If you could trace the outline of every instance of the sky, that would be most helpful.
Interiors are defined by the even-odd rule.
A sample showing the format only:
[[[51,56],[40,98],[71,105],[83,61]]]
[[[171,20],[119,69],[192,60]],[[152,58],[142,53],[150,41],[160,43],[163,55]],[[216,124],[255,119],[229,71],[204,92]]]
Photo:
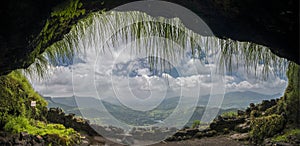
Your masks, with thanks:
[[[132,128],[132,125],[122,122],[119,118],[112,115],[103,104],[87,102],[83,97],[92,97],[114,103],[120,103],[127,108],[138,111],[149,111],[154,109],[160,105],[165,98],[180,97],[177,106],[168,117],[157,123],[150,126],[157,127],[175,127],[180,129],[186,124],[193,114],[200,98],[206,98],[210,95],[204,112],[201,118],[201,123],[211,122],[220,110],[211,107],[222,107],[224,93],[235,92],[243,92],[248,91],[257,92],[266,95],[275,95],[282,94],[287,84],[287,80],[285,75],[277,76],[270,74],[268,80],[262,80],[262,76],[263,64],[259,65],[255,71],[252,66],[247,74],[243,65],[244,60],[239,60],[240,67],[233,67],[232,73],[227,71],[223,72],[218,58],[221,52],[218,48],[221,48],[218,38],[210,37],[212,38],[199,37],[192,31],[181,27],[183,26],[178,18],[165,20],[159,17],[159,24],[164,25],[154,28],[159,32],[157,28],[162,28],[167,22],[174,27],[179,27],[180,31],[170,35],[179,37],[172,40],[160,37],[157,34],[141,33],[139,39],[134,39],[134,33],[141,30],[132,30],[131,24],[135,23],[140,20],[153,22],[157,20],[138,12],[119,13],[108,14],[107,17],[95,14],[91,22],[87,17],[87,23],[83,22],[79,22],[63,40],[53,47],[70,47],[74,50],[79,50],[72,61],[64,64],[60,62],[54,66],[49,63],[47,79],[39,80],[28,77],[35,90],[43,96],[56,98],[63,97],[82,97],[76,103],[81,114],[85,118],[92,113],[94,117],[101,118],[100,123],[106,125],[111,125],[125,129]],[[195,40],[197,47],[207,50],[199,53],[196,49],[193,57],[191,40]],[[158,58],[155,66],[151,67],[148,59]],[[151,32],[152,29],[145,26],[144,30]],[[129,29],[127,32],[122,32],[122,28]],[[160,36],[168,35],[166,32],[160,32],[165,34]],[[83,110],[88,105],[89,110]],[[188,39],[181,39],[182,35]],[[237,64],[233,60],[232,64]],[[104,132],[100,135],[106,135]],[[182,30],[187,32],[181,33]],[[97,112],[93,111],[98,108]],[[180,40],[183,40],[181,45]]]
[[[74,94],[78,96],[89,97],[93,97],[110,98],[118,96],[121,98],[132,99],[146,99],[151,96],[156,97],[173,97],[181,95],[189,97],[191,92],[199,92],[200,96],[210,94],[212,85],[212,79],[213,73],[217,65],[215,64],[206,64],[202,61],[193,59],[188,55],[189,51],[186,51],[186,57],[181,58],[179,62],[168,61],[173,65],[163,73],[159,67],[154,71],[150,71],[150,67],[146,55],[140,55],[132,54],[128,46],[120,46],[120,48],[110,53],[100,55],[91,50],[86,55],[76,57],[73,64],[61,66],[56,66],[52,71],[51,75],[48,79],[41,81],[34,81],[32,82],[35,89],[44,96],[59,97],[68,97]],[[287,84],[286,76],[274,76],[272,73],[267,80],[260,80],[262,66],[258,66],[256,78],[253,72],[247,73],[244,68],[241,66],[232,72],[227,72],[224,76],[225,92],[246,91],[251,91],[269,95],[283,93]]]
[[[211,94],[220,94],[230,92],[238,92],[251,91],[269,95],[279,94],[284,92],[287,82],[285,75],[277,76],[271,74],[267,80],[261,80],[263,64],[257,67],[256,74],[250,68],[250,73],[246,73],[245,68],[241,65],[230,72],[221,73],[216,71],[220,67],[215,57],[220,53],[210,51],[205,54],[205,58],[202,56],[191,56],[191,50],[188,43],[183,52],[182,46],[164,38],[156,37],[147,37],[129,42],[120,37],[115,38],[118,40],[107,40],[102,38],[109,38],[116,33],[111,25],[103,24],[102,26],[103,21],[94,20],[96,21],[82,32],[76,32],[73,38],[77,44],[69,46],[82,51],[75,56],[73,61],[67,64],[49,67],[49,78],[45,79],[41,81],[33,79],[31,81],[35,90],[44,96],[59,97],[69,97],[73,95],[84,97],[94,97],[106,100],[119,100],[131,106],[144,102],[154,106],[161,102],[164,98],[180,96],[197,98],[200,96]],[[163,52],[153,56],[160,58],[169,64],[164,71],[159,67],[151,71],[148,61],[149,41],[153,50],[173,50],[173,55],[162,56]],[[117,45],[102,45],[108,42],[117,42]],[[243,64],[241,59],[238,63]],[[161,66],[159,61],[157,66]],[[180,22],[176,20],[175,24]],[[148,43],[144,42],[148,39]],[[129,34],[129,40],[131,39]]]

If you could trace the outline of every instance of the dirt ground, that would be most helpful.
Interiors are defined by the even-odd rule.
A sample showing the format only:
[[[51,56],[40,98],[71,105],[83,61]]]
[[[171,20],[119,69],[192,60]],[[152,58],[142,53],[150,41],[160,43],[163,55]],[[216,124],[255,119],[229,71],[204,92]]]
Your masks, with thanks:
[[[241,146],[246,145],[241,142],[240,142],[230,139],[228,135],[224,135],[220,136],[212,137],[197,139],[192,139],[183,141],[173,142],[165,142],[167,143],[162,142],[157,144],[151,145],[154,146]]]
[[[245,143],[236,141],[229,138],[229,135],[219,135],[221,136],[210,137],[206,137],[199,139],[191,139],[182,141],[170,142],[161,142],[156,144],[150,145],[153,146],[242,146],[246,145]],[[101,143],[103,144],[98,143],[96,144],[90,144],[93,146],[105,145],[106,146],[122,146],[122,145],[114,143],[110,141],[108,141],[103,138],[104,139],[102,139],[105,144]]]

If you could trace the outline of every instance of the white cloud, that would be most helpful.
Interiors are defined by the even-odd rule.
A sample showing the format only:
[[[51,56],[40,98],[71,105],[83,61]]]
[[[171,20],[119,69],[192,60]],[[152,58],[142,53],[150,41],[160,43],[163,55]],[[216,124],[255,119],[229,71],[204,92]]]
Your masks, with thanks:
[[[218,83],[212,83],[213,72],[218,68],[218,64],[214,64],[215,60],[211,57],[207,58],[211,64],[206,64],[198,60],[192,59],[184,55],[175,57],[177,61],[168,60],[168,58],[163,58],[171,63],[180,75],[179,77],[175,77],[170,73],[165,73],[160,76],[151,75],[150,69],[140,64],[136,59],[148,57],[145,50],[132,46],[132,44],[121,44],[112,48],[104,48],[105,52],[99,53],[102,51],[102,44],[96,44],[96,42],[89,44],[85,43],[86,38],[79,38],[79,44],[86,47],[85,54],[79,54],[80,61],[72,65],[72,70],[67,67],[59,67],[53,74],[48,81],[40,82],[33,81],[35,89],[42,94],[49,96],[70,96],[74,94],[82,96],[97,96],[97,91],[103,98],[115,96],[116,92],[124,97],[129,98],[135,96],[147,97],[151,95],[160,96],[167,94],[168,97],[181,95],[190,97],[192,93],[201,91],[201,95],[209,94],[212,86]],[[286,85],[286,81],[278,77],[271,75],[268,80],[262,81],[256,78],[252,69],[248,75],[244,67],[240,66],[231,75],[227,74],[224,79],[226,83],[226,92],[241,91],[252,91],[267,94],[275,94],[283,91]],[[129,77],[128,74],[132,69],[137,69],[137,77]],[[257,76],[262,76],[262,65],[257,68]],[[175,53],[180,47],[174,45]],[[125,66],[131,61],[133,66]],[[131,52],[134,50],[141,50],[134,53]],[[94,48],[101,48],[100,51]],[[164,46],[159,44],[156,46]]]

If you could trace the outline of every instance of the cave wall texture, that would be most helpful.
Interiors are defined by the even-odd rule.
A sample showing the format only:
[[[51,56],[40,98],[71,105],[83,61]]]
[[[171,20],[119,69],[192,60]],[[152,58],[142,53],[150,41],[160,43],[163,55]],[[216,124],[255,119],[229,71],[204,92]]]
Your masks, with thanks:
[[[300,63],[299,58],[299,0],[167,0],[167,1],[179,4],[191,10],[201,17],[208,25],[216,36],[220,38],[229,38],[235,40],[252,42],[270,47],[273,53],[281,57],[283,57],[298,64]],[[84,9],[85,13],[79,16],[74,17],[64,22],[64,25],[57,25],[61,29],[54,31],[55,36],[51,38],[45,43],[38,47],[39,44],[35,41],[40,34],[55,7],[65,2],[61,0],[25,0],[21,1],[17,0],[11,0],[2,2],[0,12],[1,21],[0,34],[0,75],[7,74],[13,70],[20,68],[26,68],[33,62],[36,54],[42,53],[44,49],[56,41],[60,40],[70,29],[69,26],[75,23],[89,13],[95,11],[104,9],[108,10],[135,0],[116,1],[112,0],[81,0],[83,6],[79,9]],[[31,54],[36,51],[35,55]]]

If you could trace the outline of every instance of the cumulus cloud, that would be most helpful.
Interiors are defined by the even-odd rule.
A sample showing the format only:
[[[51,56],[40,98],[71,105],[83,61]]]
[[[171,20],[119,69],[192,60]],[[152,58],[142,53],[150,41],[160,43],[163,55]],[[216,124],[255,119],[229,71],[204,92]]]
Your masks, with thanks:
[[[213,82],[212,78],[217,74],[213,74],[219,67],[212,58],[208,58],[210,65],[206,62],[191,58],[189,50],[186,50],[185,55],[176,57],[177,61],[159,56],[172,65],[167,72],[157,69],[155,74],[150,70],[149,65],[146,59],[148,57],[146,52],[141,49],[138,53],[132,54],[132,50],[139,50],[130,44],[122,44],[114,48],[106,48],[107,52],[102,53],[94,47],[86,49],[84,54],[79,54],[71,66],[62,66],[57,68],[49,79],[42,82],[33,81],[34,87],[37,91],[46,96],[70,96],[74,94],[80,96],[87,96],[96,97],[99,95],[103,98],[119,96],[125,100],[135,99],[136,96],[142,99],[146,99],[150,97],[156,97],[163,96],[168,97],[181,96],[192,96],[192,93],[199,92],[200,96],[209,94],[213,85],[217,85],[219,81]],[[235,68],[234,72],[230,73],[225,72],[224,80],[226,92],[245,91],[250,91],[259,92],[265,94],[273,94],[282,93],[287,83],[286,79],[271,74],[268,80],[261,80],[256,77],[262,76],[262,65],[257,68],[256,73],[252,70],[247,74],[244,67]],[[174,46],[176,51],[176,46]]]
[[[174,67],[177,71],[181,73],[181,76],[175,77],[168,73],[164,73],[160,76],[153,75],[147,66],[138,66],[135,68],[136,76],[128,76],[131,70],[125,67],[124,60],[120,61],[113,61],[113,57],[106,56],[102,56],[101,63],[98,60],[98,63],[93,60],[87,60],[83,63],[79,63],[72,65],[72,69],[69,67],[59,67],[48,80],[41,82],[34,82],[35,89],[45,96],[70,96],[74,94],[81,96],[90,96],[97,97],[99,92],[102,97],[121,96],[130,100],[130,97],[139,97],[142,99],[146,99],[152,95],[159,96],[169,96],[169,97],[178,95],[187,96],[192,92],[197,92],[201,89],[201,95],[209,94],[213,83],[212,84],[211,72],[217,67],[213,64],[204,64],[200,61],[196,61],[191,59]],[[245,91],[252,91],[267,94],[273,94],[282,93],[287,83],[286,79],[275,76],[270,76],[269,80],[260,80],[251,73],[246,74],[244,69],[242,67],[232,74],[227,74],[224,79],[226,83],[226,92]],[[118,73],[111,74],[115,68]],[[127,57],[125,57],[127,61],[131,60]],[[126,56],[130,55],[122,53]]]

